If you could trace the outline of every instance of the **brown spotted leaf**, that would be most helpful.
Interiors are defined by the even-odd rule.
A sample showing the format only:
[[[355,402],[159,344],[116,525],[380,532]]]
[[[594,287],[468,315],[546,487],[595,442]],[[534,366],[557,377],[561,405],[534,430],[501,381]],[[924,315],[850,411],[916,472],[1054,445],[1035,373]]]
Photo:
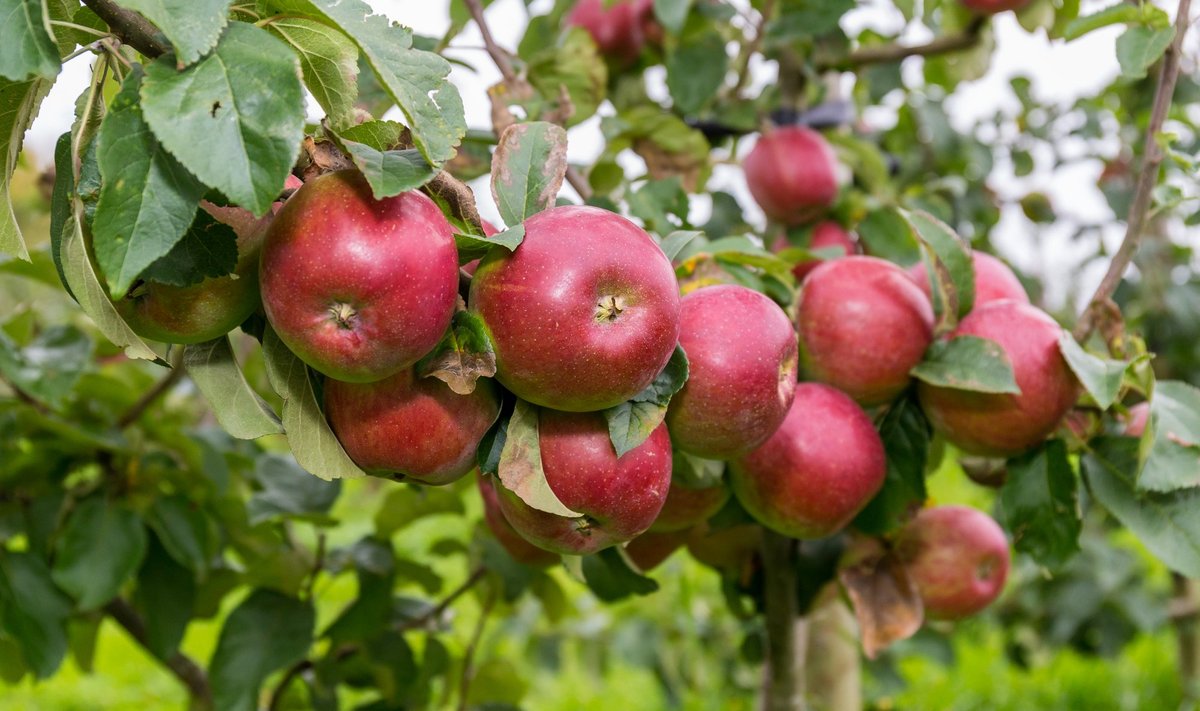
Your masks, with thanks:
[[[497,474],[504,486],[533,508],[560,516],[577,518],[583,515],[566,507],[558,498],[548,484],[542,465],[538,432],[538,407],[518,399],[507,428],[506,439],[500,457]]]
[[[567,169],[567,133],[562,127],[546,122],[512,124],[502,132],[492,161],[491,190],[502,217],[508,225],[517,225],[532,215],[554,205]]]
[[[839,572],[839,578],[851,601],[858,620],[864,653],[872,660],[890,644],[910,637],[918,631],[924,620],[923,605],[915,585],[908,576],[904,565],[876,539],[863,538],[853,544]]]
[[[437,347],[417,363],[417,372],[420,377],[434,377],[445,382],[456,394],[465,395],[473,392],[479,377],[493,377],[497,371],[494,349],[481,319],[468,311],[459,311],[454,316],[453,321]]]

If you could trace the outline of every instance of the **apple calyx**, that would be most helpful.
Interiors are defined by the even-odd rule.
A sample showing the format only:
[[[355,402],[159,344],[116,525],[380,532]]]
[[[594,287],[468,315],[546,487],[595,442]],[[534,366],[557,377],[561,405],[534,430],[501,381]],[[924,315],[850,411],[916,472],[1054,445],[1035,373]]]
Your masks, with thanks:
[[[606,323],[615,321],[625,309],[627,305],[623,297],[616,295],[607,295],[600,298],[598,302],[594,316],[597,322]]]
[[[353,330],[357,321],[357,310],[349,304],[344,302],[336,303],[329,307],[329,313],[334,323],[340,328],[344,330]]]

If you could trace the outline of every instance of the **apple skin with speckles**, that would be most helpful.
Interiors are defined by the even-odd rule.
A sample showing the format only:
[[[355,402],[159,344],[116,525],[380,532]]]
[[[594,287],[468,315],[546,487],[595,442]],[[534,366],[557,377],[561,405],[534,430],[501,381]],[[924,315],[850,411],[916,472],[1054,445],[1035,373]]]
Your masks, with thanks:
[[[996,599],[1002,592],[1010,564],[1009,546],[1003,531],[995,521],[981,511],[965,506],[950,505],[923,509],[906,525],[897,538],[895,551],[921,596],[927,618],[939,620],[956,620],[978,613]]]
[[[336,436],[352,460],[366,471],[432,485],[444,485],[460,479],[475,467],[476,451],[480,441],[499,415],[499,398],[494,385],[488,378],[479,379],[473,392],[466,395],[456,394],[442,381],[431,377],[419,378],[408,368],[381,381],[370,383],[348,383],[327,378],[324,385],[325,414]]]
[[[796,385],[797,363],[797,338],[789,318],[780,307],[763,294],[739,285],[717,285],[694,290],[682,299],[679,341],[689,359],[689,376],[683,388],[671,399],[666,421],[676,448],[709,459],[729,459],[744,453],[765,441],[778,427],[789,409]]]
[[[973,267],[975,282],[975,294],[973,309],[990,302],[1001,300],[1014,300],[1028,303],[1029,299],[1021,283],[1012,270],[1003,262],[988,254],[976,251],[972,253]],[[909,268],[908,272],[914,281],[927,297],[931,298],[930,280],[927,267],[922,261]]]
[[[761,446],[731,464],[730,472],[731,488],[741,504],[761,524],[784,535],[801,539],[821,538],[837,532],[846,526],[882,487],[886,473],[886,462],[883,444],[869,417],[852,399],[834,388],[817,383],[800,383],[787,417],[777,431]]]
[[[494,477],[477,476],[478,487],[483,501],[485,523],[493,535],[515,560],[529,566],[543,568],[560,562],[561,556],[533,545],[520,536],[507,520],[500,508],[499,498],[496,494]]]
[[[797,297],[797,328],[799,336],[801,370],[804,378],[828,384],[845,392],[866,408],[887,403],[901,393],[911,382],[909,371],[921,361],[932,339],[934,318],[931,303],[904,270],[892,263],[870,256],[849,256],[822,263],[807,276]]]
[[[991,302],[971,311],[951,334],[951,338],[964,335],[976,336],[996,342],[1005,353],[1012,367],[1015,381],[1021,391],[1020,395],[971,392],[919,383],[917,391],[921,405],[933,426],[957,447],[971,454],[993,457],[1011,457],[1034,447],[1054,432],[1079,396],[1079,383],[1058,349],[1062,329],[1048,314],[1026,303],[1006,300]]]
[[[748,190],[770,220],[787,225],[797,225],[813,220],[833,204],[838,194],[837,158],[831,146],[820,133],[805,127],[789,126],[772,130],[760,136],[754,147],[742,162]]]
[[[271,214],[260,218],[240,207],[215,205],[201,200],[200,207],[218,221],[232,227],[237,237],[238,260],[232,275],[205,279],[200,283],[183,287],[147,281],[135,288],[130,295],[115,302],[117,311],[135,333],[148,339],[177,344],[196,344],[215,339],[235,329],[259,308],[259,261],[265,234],[276,212],[283,206],[283,202],[274,203]],[[284,188],[295,190],[303,184],[299,179],[289,175]]]
[[[379,381],[410,366],[435,347],[451,321],[457,296],[458,266],[452,228],[433,201],[415,190],[377,201],[364,177],[358,171],[342,170],[313,178],[294,194],[277,215],[266,235],[260,270],[263,303],[268,320],[284,344],[310,366],[328,376],[347,382]]]
[[[674,270],[664,253],[646,232],[621,216],[595,207],[560,206],[540,212],[526,220],[524,241],[513,251],[492,250],[480,264],[472,280],[467,306],[485,323],[494,345],[498,380],[521,399],[556,410],[578,412],[597,411],[620,404],[645,389],[666,366],[679,340],[680,300]]]
[[[532,544],[557,553],[577,555],[592,553],[630,540],[648,530],[661,510],[667,497],[671,476],[671,446],[665,425],[661,425],[640,445],[618,459],[611,443],[605,418],[600,413],[569,413],[542,409],[539,414],[539,440],[542,463],[547,484],[564,506],[581,514],[584,518],[569,518],[532,508],[497,481],[496,492],[505,517],[515,530]]]

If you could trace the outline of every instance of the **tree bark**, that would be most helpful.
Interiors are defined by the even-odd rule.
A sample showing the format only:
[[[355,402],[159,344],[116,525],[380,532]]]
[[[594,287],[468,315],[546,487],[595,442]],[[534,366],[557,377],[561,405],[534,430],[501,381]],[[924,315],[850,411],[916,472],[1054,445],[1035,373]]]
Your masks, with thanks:
[[[806,674],[807,701],[812,711],[862,711],[862,674],[857,622],[853,613],[840,597],[837,585],[829,585],[822,595],[822,599],[809,616],[808,645],[810,652]]]
[[[767,644],[762,701],[762,711],[799,711],[806,708],[804,683],[807,641],[807,620],[798,615],[796,541],[764,528],[762,548],[765,580],[765,617]]]

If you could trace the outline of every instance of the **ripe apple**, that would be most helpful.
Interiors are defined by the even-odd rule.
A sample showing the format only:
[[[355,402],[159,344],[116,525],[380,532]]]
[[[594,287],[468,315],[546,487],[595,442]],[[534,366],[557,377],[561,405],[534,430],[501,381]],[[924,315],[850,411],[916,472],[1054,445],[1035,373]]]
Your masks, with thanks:
[[[662,29],[653,18],[653,0],[580,0],[565,18],[565,23],[569,26],[580,27],[590,34],[601,55],[623,65],[631,64],[638,58],[647,39],[661,41]]]
[[[626,544],[625,551],[632,562],[643,572],[647,572],[655,568],[667,559],[673,553],[684,545],[691,533],[688,529],[662,532],[650,530],[636,537]]]
[[[993,301],[1009,299],[1028,303],[1029,299],[1020,281],[1009,267],[998,259],[986,253],[975,251],[972,255],[975,286],[974,308]],[[931,290],[928,270],[923,262],[918,262],[907,271],[927,297],[931,298]]]
[[[951,505],[923,509],[902,530],[897,540],[896,551],[921,596],[927,618],[947,620],[960,619],[978,613],[1002,593],[1010,562],[1008,542],[1002,529],[986,514],[970,507]]]
[[[672,398],[666,420],[673,444],[679,449],[708,459],[728,459],[744,453],[765,441],[786,416],[796,387],[797,359],[797,339],[789,318],[779,306],[759,292],[737,285],[719,285],[694,290],[682,299],[679,340],[689,359],[689,377],[683,388]]]
[[[706,520],[720,510],[730,498],[730,491],[724,483],[709,487],[699,488],[687,488],[673,481],[669,488],[667,498],[661,511],[649,530],[655,532],[672,532],[686,529]]]
[[[761,446],[732,463],[730,480],[733,492],[747,512],[764,525],[784,535],[802,539],[820,538],[841,531],[881,488],[886,474],[885,452],[879,435],[865,412],[845,394],[829,386],[817,383],[800,383],[787,417],[777,431]]]
[[[705,522],[691,529],[686,545],[690,554],[698,561],[705,565],[719,570],[739,572],[744,571],[761,549],[762,528],[755,524],[742,524],[714,530]]]
[[[531,544],[518,534],[508,522],[501,510],[499,500],[495,490],[493,478],[481,475],[476,478],[484,507],[484,517],[486,524],[494,536],[512,557],[519,562],[534,567],[547,567],[561,561],[559,556]]]
[[[837,161],[835,153],[823,137],[813,129],[791,126],[776,129],[762,135],[742,163],[748,187],[753,197],[769,219],[788,225],[796,225],[809,221],[833,204],[838,192]]]
[[[481,378],[470,395],[459,395],[437,378],[417,378],[411,367],[381,381],[372,383],[348,383],[327,378],[324,385],[325,413],[334,432],[349,456],[364,470],[383,473],[432,485],[443,485],[457,480],[474,468],[477,446],[499,414],[499,401],[495,387],[489,379]]]
[[[963,6],[977,14],[982,15],[990,15],[1005,11],[1011,10],[1015,11],[1021,9],[1028,4],[1030,0],[960,0]]]
[[[808,246],[810,250],[833,248],[840,248],[842,256],[855,254],[857,250],[857,244],[853,236],[838,223],[831,220],[824,220],[814,226]],[[813,269],[828,259],[817,259],[813,258],[798,262],[792,267],[792,272],[796,279],[797,283],[801,283]],[[785,238],[780,238],[773,247],[776,252],[781,251],[789,246]]]
[[[1033,447],[1053,432],[1079,396],[1079,383],[1060,353],[1058,342],[1062,328],[1042,311],[1028,304],[1008,300],[991,302],[975,309],[963,319],[951,336],[972,335],[995,341],[1007,355],[1021,394],[988,394],[933,386],[923,382],[918,385],[919,401],[934,427],[945,435],[946,439],[966,452],[983,456],[1010,457]]]
[[[379,381],[414,364],[437,344],[451,321],[457,296],[458,268],[452,228],[433,201],[416,190],[376,201],[365,178],[357,171],[343,169],[311,179],[288,200],[267,231],[260,268],[262,297],[268,319],[282,341],[306,363],[328,376],[347,382]]]
[[[680,299],[672,265],[648,233],[619,215],[594,207],[561,206],[538,213],[526,220],[524,241],[512,252],[494,250],[482,260],[472,281],[468,308],[481,317],[490,332],[494,347],[498,380],[525,401],[562,411],[598,411],[629,400],[652,382],[669,360],[679,339]]]
[[[192,344],[208,341],[226,334],[244,322],[261,304],[259,293],[259,259],[265,233],[275,212],[284,205],[282,201],[274,203],[271,215],[259,218],[243,208],[217,205],[201,200],[200,207],[218,221],[230,226],[237,236],[238,259],[233,273],[224,277],[208,278],[197,284],[182,287],[147,281],[140,283],[126,297],[115,302],[117,311],[135,333],[146,338],[167,343]],[[289,175],[284,188],[295,190],[302,184],[299,179]]]
[[[1149,421],[1150,413],[1150,404],[1147,400],[1130,407],[1128,413],[1123,419],[1124,425],[1124,434],[1133,437],[1140,437],[1142,436]]]
[[[609,438],[606,420],[600,413],[569,413],[543,409],[539,412],[539,439],[542,464],[548,486],[568,509],[583,514],[583,518],[568,518],[532,508],[501,484],[497,488],[501,509],[512,527],[529,542],[552,552],[577,555],[590,553],[630,540],[649,529],[662,508],[667,496],[671,474],[671,446],[665,425],[660,425],[642,445],[618,458]]]
[[[809,274],[798,293],[797,314],[801,367],[805,377],[837,387],[866,407],[883,404],[895,398],[910,382],[909,371],[921,361],[932,338],[933,314],[931,304],[903,269],[887,261],[867,256],[849,256],[841,259],[824,262]]]

